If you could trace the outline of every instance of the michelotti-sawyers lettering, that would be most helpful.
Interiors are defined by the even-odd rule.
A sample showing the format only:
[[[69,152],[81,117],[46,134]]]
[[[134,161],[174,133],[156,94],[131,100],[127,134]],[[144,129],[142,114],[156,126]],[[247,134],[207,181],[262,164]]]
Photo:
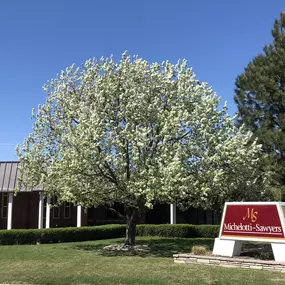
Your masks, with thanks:
[[[228,223],[223,226],[225,232],[231,231],[232,232],[239,231],[239,232],[241,231],[245,233],[261,232],[278,233],[282,233],[282,228],[279,226],[265,226],[258,224],[253,225],[251,224],[246,224],[238,223],[240,224],[232,223]]]

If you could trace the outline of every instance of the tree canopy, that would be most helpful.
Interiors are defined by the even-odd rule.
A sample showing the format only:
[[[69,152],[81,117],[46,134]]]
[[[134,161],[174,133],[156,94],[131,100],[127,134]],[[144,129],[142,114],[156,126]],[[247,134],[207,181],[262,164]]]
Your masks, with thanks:
[[[235,98],[238,108],[238,122],[245,125],[247,129],[251,130],[262,145],[264,153],[268,155],[263,161],[265,171],[269,169],[275,172],[277,180],[281,185],[285,186],[285,162],[284,158],[285,152],[285,14],[281,13],[280,19],[275,21],[272,31],[273,41],[270,45],[266,45],[263,50],[265,52],[257,56],[245,67],[244,73],[238,76],[236,80],[236,93]]]
[[[135,226],[138,218],[146,207],[150,208],[158,201],[173,203],[186,207],[191,206],[209,208],[220,206],[227,200],[248,200],[263,199],[265,188],[264,179],[256,169],[258,163],[261,146],[252,140],[252,134],[242,127],[238,128],[233,125],[233,119],[228,115],[226,106],[219,108],[220,99],[207,84],[199,82],[185,60],[181,61],[174,65],[167,61],[160,63],[150,63],[136,56],[132,57],[124,53],[119,62],[115,62],[112,57],[106,58],[87,60],[81,68],[69,67],[43,87],[47,94],[46,102],[40,106],[34,116],[33,131],[17,149],[17,153],[20,158],[20,169],[23,175],[20,184],[25,186],[42,185],[47,195],[56,196],[59,202],[67,201],[82,206],[104,205],[111,208],[115,201],[124,205],[124,213],[117,213],[125,217],[128,225],[128,232],[132,232],[132,238],[127,235],[126,244],[134,244]]]

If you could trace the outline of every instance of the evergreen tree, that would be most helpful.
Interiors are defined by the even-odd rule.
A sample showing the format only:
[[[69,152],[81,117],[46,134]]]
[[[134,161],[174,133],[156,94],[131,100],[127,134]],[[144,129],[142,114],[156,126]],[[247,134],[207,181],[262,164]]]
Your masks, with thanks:
[[[235,101],[238,106],[238,115],[237,120],[238,124],[243,124],[250,129],[263,145],[263,150],[266,155],[263,165],[263,170],[266,171],[270,169],[274,171],[276,180],[280,186],[285,186],[285,161],[284,157],[285,153],[285,13],[281,13],[279,20],[275,20],[274,26],[272,30],[273,42],[263,48],[264,53],[257,56],[246,66],[244,73],[238,76],[236,80]]]

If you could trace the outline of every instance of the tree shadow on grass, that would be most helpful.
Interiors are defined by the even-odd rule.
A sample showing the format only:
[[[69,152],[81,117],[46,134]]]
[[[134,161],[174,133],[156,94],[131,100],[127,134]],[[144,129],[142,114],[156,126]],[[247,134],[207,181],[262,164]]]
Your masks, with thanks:
[[[108,250],[104,250],[104,246],[111,244],[122,244],[123,240],[111,241],[106,243],[105,239],[103,243],[93,244],[77,244],[72,247],[77,250],[81,250],[85,251],[92,252],[98,255],[111,257],[122,256],[156,257],[167,257],[172,258],[173,254],[180,253],[190,253],[194,245],[205,246],[209,250],[213,249],[214,240],[212,239],[195,238],[191,239],[165,238],[141,238],[137,240],[137,245],[148,245],[150,249],[149,251],[138,251]],[[270,244],[246,242],[244,241],[242,249],[241,256],[251,258],[266,260],[274,260],[272,249]]]
[[[244,242],[242,248],[242,250],[240,255],[244,257],[251,257],[255,259],[268,260],[274,260],[274,257],[273,252],[271,246],[271,244],[257,243]]]
[[[155,257],[173,257],[173,254],[180,253],[190,253],[193,246],[198,245],[204,246],[210,250],[212,250],[214,241],[211,239],[182,239],[156,238],[154,239],[138,240],[136,245],[148,245],[150,249],[149,251],[134,251],[112,250],[105,250],[102,248],[106,245],[100,244],[86,244],[82,245],[78,244],[73,247],[78,250],[82,250],[96,253],[103,256],[113,257],[118,256],[126,256]],[[119,240],[118,242],[112,242],[112,244],[122,244]]]

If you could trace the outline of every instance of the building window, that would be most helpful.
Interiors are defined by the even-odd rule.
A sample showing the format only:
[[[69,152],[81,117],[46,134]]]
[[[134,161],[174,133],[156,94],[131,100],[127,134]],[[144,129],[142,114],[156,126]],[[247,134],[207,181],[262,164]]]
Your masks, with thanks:
[[[65,202],[64,205],[64,219],[70,219],[71,215],[71,203]]]
[[[53,206],[52,209],[52,218],[55,219],[59,219],[60,217],[60,207],[58,206]],[[54,197],[50,200],[52,200],[51,203],[52,205],[56,205],[57,203],[57,199],[58,198]]]
[[[8,210],[8,193],[4,193],[2,194],[1,207],[1,217],[2,219],[6,219],[7,218]]]
[[[60,217],[60,215],[59,206],[54,206],[52,209],[52,215],[53,219],[59,219]]]

